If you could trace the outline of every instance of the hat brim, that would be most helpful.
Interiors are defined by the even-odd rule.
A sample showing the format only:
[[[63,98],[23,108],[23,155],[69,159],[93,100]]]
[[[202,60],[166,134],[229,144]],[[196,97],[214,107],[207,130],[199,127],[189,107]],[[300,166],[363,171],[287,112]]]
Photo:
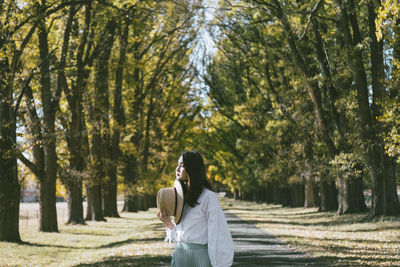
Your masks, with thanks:
[[[174,188],[176,189],[177,199],[177,204],[176,213],[174,217],[174,220],[175,224],[179,224],[182,218],[184,206],[184,199],[185,199],[184,195],[184,191],[182,181],[176,179],[174,183]]]

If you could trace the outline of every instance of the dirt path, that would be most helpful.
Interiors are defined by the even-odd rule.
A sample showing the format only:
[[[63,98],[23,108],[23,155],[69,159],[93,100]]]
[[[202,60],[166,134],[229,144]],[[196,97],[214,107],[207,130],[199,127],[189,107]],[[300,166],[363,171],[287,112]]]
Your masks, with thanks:
[[[286,244],[281,241],[274,236],[268,234],[258,228],[253,224],[240,219],[232,213],[224,212],[229,225],[234,242],[235,248],[235,253],[233,266],[312,266],[316,266],[312,259],[308,256],[291,248]]]

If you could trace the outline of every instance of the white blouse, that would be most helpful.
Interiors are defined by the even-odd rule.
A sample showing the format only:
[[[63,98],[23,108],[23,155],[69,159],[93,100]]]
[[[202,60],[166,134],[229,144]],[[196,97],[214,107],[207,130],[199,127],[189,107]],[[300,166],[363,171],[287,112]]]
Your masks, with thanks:
[[[204,188],[197,201],[199,204],[194,207],[185,204],[181,221],[172,230],[166,227],[166,241],[169,240],[180,242],[202,244],[208,244],[208,252],[212,266],[219,267],[231,266],[233,261],[234,247],[231,235],[223,212],[220,206],[216,193]]]

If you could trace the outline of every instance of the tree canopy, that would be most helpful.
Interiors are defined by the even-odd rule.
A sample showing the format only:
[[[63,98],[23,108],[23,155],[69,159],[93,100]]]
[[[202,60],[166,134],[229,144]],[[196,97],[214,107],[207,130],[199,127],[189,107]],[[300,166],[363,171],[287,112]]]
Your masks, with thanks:
[[[117,196],[124,197],[124,211],[133,212],[153,205],[158,188],[173,185],[175,165],[181,151],[196,148],[206,159],[209,177],[215,189],[225,191],[238,198],[276,203],[291,206],[318,206],[321,211],[337,210],[338,214],[369,211],[371,216],[400,215],[400,207],[397,195],[398,166],[400,162],[399,101],[399,61],[400,51],[399,4],[395,1],[314,0],[310,1],[270,0],[209,2],[199,0],[135,1],[79,1],[42,0],[38,1],[0,1],[0,122],[0,240],[19,241],[18,223],[20,191],[26,177],[33,177],[39,185],[40,231],[57,232],[56,192],[64,187],[69,209],[69,223],[82,223],[86,220],[103,220],[107,217],[118,217]],[[201,53],[205,31],[216,44],[212,54]],[[365,192],[371,192],[370,204],[366,205]],[[88,202],[87,211],[83,212],[84,197]]]

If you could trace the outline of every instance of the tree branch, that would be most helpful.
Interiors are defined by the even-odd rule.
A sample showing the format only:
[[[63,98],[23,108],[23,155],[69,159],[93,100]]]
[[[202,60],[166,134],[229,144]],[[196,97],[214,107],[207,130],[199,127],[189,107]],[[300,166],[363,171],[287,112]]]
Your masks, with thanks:
[[[35,67],[35,68],[31,70],[30,74],[27,79],[23,82],[22,89],[19,96],[18,97],[15,107],[13,112],[15,117],[17,113],[20,105],[21,100],[22,102],[22,97],[23,97],[30,82],[34,76],[35,75],[35,71],[39,68],[40,64],[39,65]]]
[[[18,154],[17,155],[18,159],[27,167],[35,174],[35,176],[39,178],[40,177],[40,173],[36,165],[31,161],[22,154],[24,153],[20,153]]]
[[[298,39],[299,41],[303,39],[306,33],[313,18],[316,14],[321,6],[322,6],[323,2],[323,0],[319,0],[314,6],[309,15],[308,16],[308,21],[304,30],[302,34]]]

